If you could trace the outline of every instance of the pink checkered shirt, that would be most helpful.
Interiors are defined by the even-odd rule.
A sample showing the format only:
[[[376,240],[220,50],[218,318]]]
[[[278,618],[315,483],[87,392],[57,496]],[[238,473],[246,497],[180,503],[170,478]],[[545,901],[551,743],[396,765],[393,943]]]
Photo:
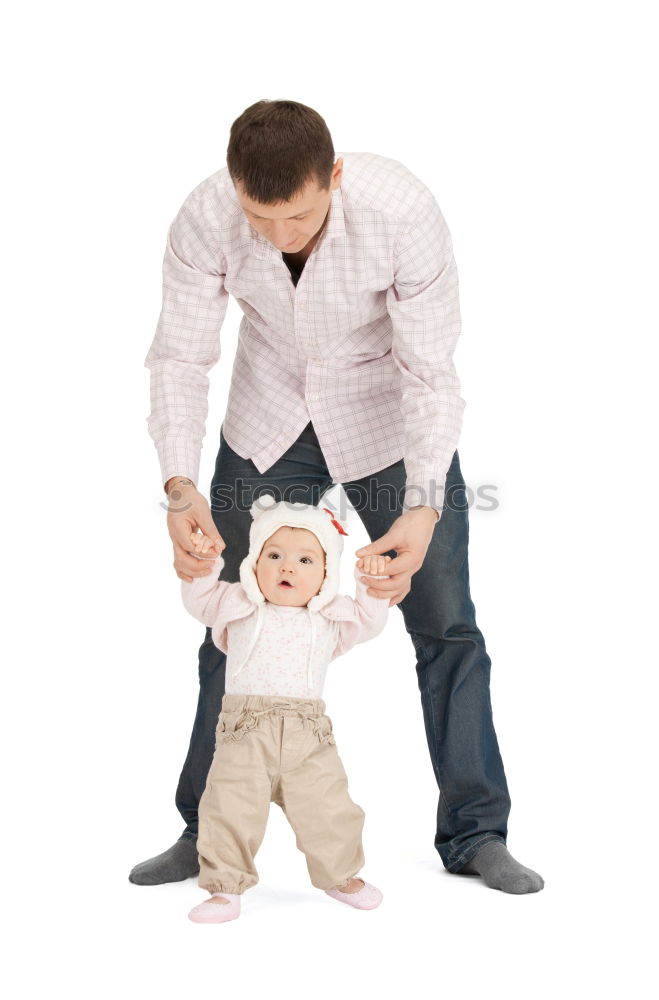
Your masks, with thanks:
[[[145,362],[151,373],[151,410],[147,426],[159,453],[163,483],[175,475],[186,475],[197,483],[208,405],[208,372],[220,358],[220,332],[230,294],[234,296],[243,311],[223,431],[229,446],[264,473],[288,450],[311,419],[334,484],[363,478],[404,458],[406,472],[405,509],[422,504],[442,511],[446,473],[459,440],[464,404],[452,357],[460,329],[458,279],[449,230],[433,196],[426,186],[398,161],[368,153],[345,153],[341,187],[332,192],[328,221],[295,286],[281,253],[252,227],[240,206],[226,167],[206,179],[190,193],[169,229],[163,265],[163,303],[157,329]]]

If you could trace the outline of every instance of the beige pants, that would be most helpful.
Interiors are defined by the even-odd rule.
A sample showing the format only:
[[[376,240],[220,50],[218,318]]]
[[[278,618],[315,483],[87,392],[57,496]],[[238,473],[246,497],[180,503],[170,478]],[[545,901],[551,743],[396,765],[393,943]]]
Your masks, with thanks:
[[[320,889],[336,887],[358,873],[364,864],[362,835],[365,813],[348,795],[347,777],[336,748],[330,717],[324,714],[324,701],[268,696],[225,694],[216,732],[216,749],[199,807],[198,849],[200,868],[199,885],[209,891],[241,894],[259,881],[253,860],[264,837],[271,800],[282,808],[295,833],[297,846],[305,855],[311,883]]]

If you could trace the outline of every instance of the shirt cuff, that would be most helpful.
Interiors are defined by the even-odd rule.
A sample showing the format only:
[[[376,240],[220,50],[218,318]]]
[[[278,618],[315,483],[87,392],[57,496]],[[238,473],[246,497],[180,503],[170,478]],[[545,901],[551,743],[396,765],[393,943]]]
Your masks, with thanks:
[[[194,484],[198,484],[199,468],[199,463],[195,463],[187,464],[183,462],[177,462],[176,464],[172,463],[168,464],[161,463],[162,482],[163,490],[167,482],[174,477],[185,477],[190,479]]]
[[[435,478],[429,477],[423,477],[407,474],[406,479],[408,484],[415,484],[406,486],[402,505],[404,513],[413,507],[424,506],[430,507],[437,512],[439,520],[442,514],[444,504],[446,476],[441,477],[439,481]]]

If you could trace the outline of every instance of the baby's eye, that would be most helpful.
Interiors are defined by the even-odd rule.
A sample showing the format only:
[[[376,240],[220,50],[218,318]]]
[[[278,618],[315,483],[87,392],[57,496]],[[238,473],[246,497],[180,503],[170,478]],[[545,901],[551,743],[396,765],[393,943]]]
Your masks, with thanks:
[[[312,561],[310,557],[301,557],[301,561],[305,561],[305,560],[310,563],[312,563]]]
[[[279,554],[273,552],[269,554],[268,558],[273,559],[277,559],[279,558]]]

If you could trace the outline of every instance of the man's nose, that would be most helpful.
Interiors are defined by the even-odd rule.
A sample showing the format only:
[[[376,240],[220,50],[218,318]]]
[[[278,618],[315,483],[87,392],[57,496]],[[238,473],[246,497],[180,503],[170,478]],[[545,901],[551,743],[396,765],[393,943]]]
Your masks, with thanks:
[[[292,232],[290,229],[281,227],[273,227],[271,238],[274,243],[279,246],[284,246],[289,244],[292,240]]]

